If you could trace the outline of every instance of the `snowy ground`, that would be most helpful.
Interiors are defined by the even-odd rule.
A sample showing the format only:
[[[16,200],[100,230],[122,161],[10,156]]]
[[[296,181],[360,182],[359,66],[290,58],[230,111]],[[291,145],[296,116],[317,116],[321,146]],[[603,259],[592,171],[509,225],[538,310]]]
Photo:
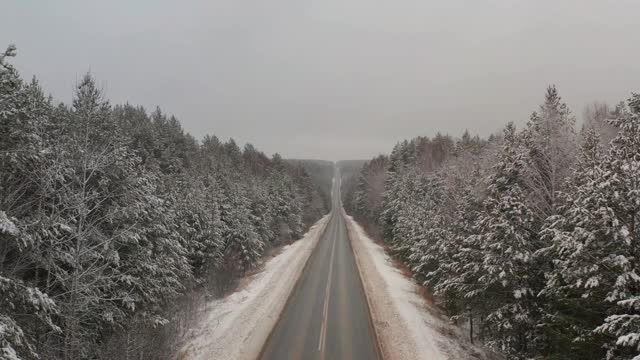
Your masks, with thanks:
[[[485,358],[486,356],[482,351],[464,343],[460,330],[451,324],[418,293],[418,285],[394,266],[390,258],[381,247],[368,237],[360,225],[347,215],[347,224],[351,241],[367,296],[380,346],[385,360],[398,360],[427,359],[432,360]]]
[[[224,359],[256,359],[270,332],[275,325],[297,280],[306,262],[316,245],[329,219],[328,214],[310,228],[303,238],[283,248],[281,253],[269,260],[264,266],[264,270],[252,276],[244,288],[224,298],[208,303],[200,317],[200,322],[188,336],[189,340],[180,353],[179,359],[199,360]]]

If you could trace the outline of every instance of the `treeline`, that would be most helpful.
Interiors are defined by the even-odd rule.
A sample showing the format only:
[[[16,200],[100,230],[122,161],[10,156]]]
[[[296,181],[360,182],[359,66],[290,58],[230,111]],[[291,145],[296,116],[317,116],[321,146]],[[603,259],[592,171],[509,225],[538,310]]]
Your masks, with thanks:
[[[332,161],[318,160],[289,159],[286,161],[294,166],[300,166],[305,169],[305,170],[312,180],[320,195],[326,209],[331,209],[331,199],[332,183],[334,176],[334,169],[335,165]]]
[[[223,142],[210,135],[199,141],[183,131],[179,121],[157,109],[149,115],[141,106],[111,105],[88,74],[77,84],[72,104],[56,104],[44,93],[36,79],[25,83],[7,59],[16,54],[13,46],[0,55],[0,359],[84,359],[93,358],[126,359],[170,358],[179,332],[186,328],[182,314],[192,292],[218,294],[227,290],[236,278],[256,266],[270,248],[299,238],[306,227],[328,211],[304,168],[290,165],[277,155],[270,158],[250,145],[241,150],[233,140]]]
[[[389,156],[380,156],[368,162],[345,200],[348,210],[360,220],[379,229],[392,252],[412,268],[416,278],[434,293],[450,316],[468,325],[470,338],[500,351],[510,359],[638,359],[640,355],[640,122],[640,95],[636,95],[612,109],[602,103],[592,106],[585,112],[586,120],[581,130],[577,131],[574,117],[553,86],[547,90],[544,102],[521,131],[509,123],[501,134],[485,139],[464,134],[460,139],[439,135],[432,139],[421,137],[399,143]]]

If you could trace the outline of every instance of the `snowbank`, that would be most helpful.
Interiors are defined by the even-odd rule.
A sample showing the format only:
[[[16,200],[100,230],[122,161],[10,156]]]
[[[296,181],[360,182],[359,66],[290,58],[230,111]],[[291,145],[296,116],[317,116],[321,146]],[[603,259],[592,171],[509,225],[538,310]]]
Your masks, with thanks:
[[[432,308],[418,292],[418,285],[394,267],[392,261],[383,248],[368,237],[360,225],[351,216],[346,216],[349,235],[368,300],[374,325],[385,360],[400,360],[423,359],[436,360],[478,358],[485,357],[475,350],[464,349],[460,343],[442,333],[458,332],[445,318],[435,315],[438,311]]]
[[[200,322],[189,336],[190,341],[183,347],[178,359],[198,360],[225,359],[256,359],[270,332],[275,325],[295,284],[299,277],[306,262],[316,245],[330,217],[327,215],[310,228],[303,238],[283,248],[280,254],[269,260],[264,266],[264,270],[252,276],[245,288],[226,297],[210,302],[203,311]]]

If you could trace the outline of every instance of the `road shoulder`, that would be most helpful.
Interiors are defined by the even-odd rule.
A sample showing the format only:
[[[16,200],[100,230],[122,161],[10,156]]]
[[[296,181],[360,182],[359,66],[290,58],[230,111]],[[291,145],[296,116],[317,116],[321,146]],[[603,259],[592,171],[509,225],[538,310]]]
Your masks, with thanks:
[[[460,330],[448,322],[445,317],[439,315],[437,309],[427,303],[425,299],[419,295],[419,289],[414,280],[406,276],[394,266],[392,261],[383,248],[368,237],[363,229],[352,217],[345,215],[349,236],[369,303],[373,322],[380,344],[382,355],[385,360],[415,360],[422,359],[439,360],[473,358],[485,358],[483,351],[461,343],[459,336],[451,337],[443,334],[459,334]]]
[[[257,357],[276,323],[310,256],[315,248],[331,216],[327,215],[310,228],[303,238],[283,248],[279,254],[268,261],[261,272],[251,276],[247,284],[244,288],[221,299],[217,299],[208,303],[200,316],[200,320],[196,327],[186,336],[187,340],[177,358],[186,360],[225,359],[252,360]]]

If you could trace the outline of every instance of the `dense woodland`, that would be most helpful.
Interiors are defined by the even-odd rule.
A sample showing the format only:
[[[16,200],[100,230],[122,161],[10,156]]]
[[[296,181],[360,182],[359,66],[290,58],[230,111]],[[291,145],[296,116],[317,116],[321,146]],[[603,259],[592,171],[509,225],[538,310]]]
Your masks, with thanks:
[[[157,109],[150,114],[139,106],[110,104],[89,74],[78,83],[71,104],[55,104],[50,96],[46,96],[36,78],[25,83],[8,60],[16,51],[12,46],[0,58],[0,358],[19,359],[143,359],[171,357],[175,341],[188,325],[185,310],[192,304],[192,297],[215,296],[229,289],[236,278],[260,264],[261,257],[274,247],[298,239],[306,228],[329,209],[304,168],[289,164],[277,155],[270,158],[249,144],[241,150],[233,140],[222,142],[212,135],[199,140],[184,132],[179,121]]]
[[[286,161],[294,166],[301,166],[311,178],[320,195],[326,209],[331,209],[331,198],[332,184],[334,176],[335,163],[330,161],[320,160],[289,159]]]
[[[417,279],[435,294],[447,313],[455,320],[467,326],[471,339],[496,349],[510,359],[640,359],[640,94],[612,108],[604,104],[595,104],[586,108],[583,126],[577,129],[575,117],[552,85],[547,89],[543,103],[521,130],[509,123],[500,134],[484,139],[466,134],[457,139],[441,135],[430,138],[420,137],[397,144],[390,155],[376,157],[365,164],[355,182],[345,182],[344,201],[348,211],[374,231],[378,231],[391,252],[411,267]]]

